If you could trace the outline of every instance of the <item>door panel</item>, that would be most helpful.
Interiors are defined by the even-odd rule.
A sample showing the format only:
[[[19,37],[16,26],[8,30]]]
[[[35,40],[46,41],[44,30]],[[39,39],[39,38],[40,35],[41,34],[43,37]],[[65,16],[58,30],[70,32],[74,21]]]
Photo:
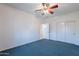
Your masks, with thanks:
[[[75,22],[66,22],[62,23],[64,22],[59,22],[58,24],[57,22],[56,29],[56,39],[59,41],[67,42],[72,43],[76,42],[74,41],[76,33],[75,32]]]
[[[70,23],[66,23],[65,27],[66,29],[66,33],[65,31],[66,37],[66,41],[72,43],[74,43],[75,35],[75,23],[73,22],[68,22]]]
[[[42,24],[40,29],[40,33],[41,37],[39,38],[44,39],[49,39],[49,35],[50,37],[49,32],[49,24]]]

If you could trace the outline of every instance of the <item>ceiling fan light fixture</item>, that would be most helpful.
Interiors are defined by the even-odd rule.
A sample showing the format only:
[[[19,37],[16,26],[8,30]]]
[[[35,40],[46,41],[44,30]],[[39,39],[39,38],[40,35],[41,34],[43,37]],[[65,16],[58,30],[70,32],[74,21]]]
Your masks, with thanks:
[[[55,9],[58,8],[58,4],[55,4],[50,6],[50,3],[42,3],[41,5],[43,6],[39,9],[35,11],[37,12],[39,12],[37,11],[42,12],[42,15],[51,14],[53,14]]]

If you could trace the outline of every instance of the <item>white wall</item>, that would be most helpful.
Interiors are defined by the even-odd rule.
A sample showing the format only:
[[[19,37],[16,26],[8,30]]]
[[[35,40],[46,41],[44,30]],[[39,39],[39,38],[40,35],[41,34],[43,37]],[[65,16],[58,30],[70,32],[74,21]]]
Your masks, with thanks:
[[[35,18],[33,15],[19,10],[12,8],[8,6],[2,5],[0,5],[0,51],[11,48],[22,45],[28,43],[36,41],[40,39],[40,23],[39,19]]]
[[[72,13],[61,16],[53,17],[55,18],[51,18],[47,21],[50,23],[50,39],[53,40],[64,42],[66,42],[74,44],[79,45],[79,12],[78,11],[73,13]]]

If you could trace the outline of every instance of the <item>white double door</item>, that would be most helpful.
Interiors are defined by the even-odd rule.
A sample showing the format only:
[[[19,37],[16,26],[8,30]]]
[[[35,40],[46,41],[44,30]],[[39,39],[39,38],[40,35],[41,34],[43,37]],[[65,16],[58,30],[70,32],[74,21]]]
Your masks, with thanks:
[[[56,40],[60,41],[67,42],[75,44],[79,44],[78,41],[79,43],[78,37],[79,39],[79,25],[78,27],[79,23],[72,21],[74,22],[66,22],[62,23],[62,22],[56,24]]]

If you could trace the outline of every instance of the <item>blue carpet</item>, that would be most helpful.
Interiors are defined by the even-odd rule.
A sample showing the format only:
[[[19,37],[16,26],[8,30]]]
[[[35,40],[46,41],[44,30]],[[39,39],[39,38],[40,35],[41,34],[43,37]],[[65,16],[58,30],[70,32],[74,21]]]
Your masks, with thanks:
[[[2,51],[0,53],[2,53],[2,56],[79,56],[79,46],[73,44],[65,43],[64,42],[54,41],[53,40],[46,40],[47,39],[40,40],[32,43],[21,46],[19,46],[20,47],[12,48],[12,49],[8,49],[8,50]],[[1,55],[1,54],[0,55]]]

